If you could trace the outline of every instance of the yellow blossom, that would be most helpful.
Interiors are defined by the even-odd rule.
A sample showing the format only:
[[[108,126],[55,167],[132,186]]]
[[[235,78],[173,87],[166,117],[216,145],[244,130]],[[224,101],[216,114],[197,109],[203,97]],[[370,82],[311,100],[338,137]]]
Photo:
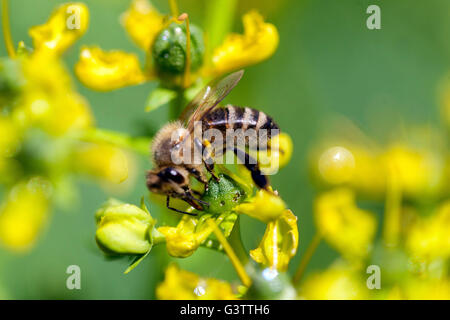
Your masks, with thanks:
[[[248,202],[245,202],[235,207],[235,211],[252,217],[262,221],[266,223],[277,219],[284,213],[286,209],[286,205],[282,199],[278,196],[271,192],[262,189],[257,192],[255,196],[249,199]]]
[[[297,217],[289,210],[285,210],[283,214],[276,220],[268,223],[265,233],[258,248],[250,251],[251,257],[257,262],[276,269],[279,271],[286,271],[290,260],[296,253],[298,244],[298,236]]]
[[[146,51],[150,50],[150,48],[155,38],[163,28],[164,24],[164,15],[160,14],[147,0],[133,0],[129,9],[121,16],[121,22],[133,40],[138,46]]]
[[[208,237],[214,230],[206,223],[199,224],[198,219],[192,216],[184,215],[176,227],[163,226],[156,229],[165,236],[166,242],[166,247],[169,254],[174,257],[184,258],[193,254],[198,248]],[[223,218],[219,218],[215,221],[221,221]]]
[[[250,65],[258,63],[270,57],[275,51],[278,45],[279,39],[278,31],[274,25],[264,22],[263,17],[256,11],[251,11],[243,16],[244,34],[231,34],[227,36],[222,44],[214,50],[212,58],[213,68],[215,74],[221,74]]]
[[[142,72],[140,66],[139,61],[136,55],[117,50],[105,52],[98,47],[90,47],[84,46],[81,51],[80,58],[75,67],[75,72],[79,80],[86,86],[92,89],[101,91],[112,90],[127,86],[141,83],[147,79]]]
[[[84,34],[87,29],[89,20],[89,13],[87,7],[82,3],[68,3],[60,6],[55,10],[53,12],[49,19],[45,24],[33,27],[28,31],[33,41],[34,50],[58,55],[61,54],[69,47],[80,37]]]
[[[228,300],[237,299],[232,290],[232,287],[226,282],[211,278],[202,278],[195,274],[178,268],[175,264],[172,264],[166,269],[164,282],[158,285],[156,292],[156,297],[161,300]]]
[[[333,145],[329,143],[316,149],[312,156],[312,164],[315,176],[319,179],[319,181],[331,186],[337,186],[346,185],[353,188],[364,195],[369,195],[373,197],[381,197],[385,191],[386,185],[386,171],[379,158],[379,154],[362,145],[344,142],[339,142]]]
[[[261,150],[257,152],[258,163],[262,172],[267,175],[274,174],[278,172],[278,170],[286,166],[289,162],[291,158],[293,150],[293,143],[291,137],[286,133],[282,132],[274,137],[269,141],[269,146],[268,150]]]
[[[129,162],[130,160],[124,152],[119,148],[109,144],[105,143],[98,144],[94,143],[87,143],[76,149],[74,153],[74,163],[79,171],[108,181],[112,183],[120,183],[127,179],[129,170]]]
[[[337,249],[340,253],[349,258],[354,258],[358,259],[363,258],[369,253],[376,229],[376,220],[373,214],[357,207],[353,192],[348,189],[336,189],[319,195],[315,201],[314,212],[314,216],[318,231],[330,245]]]
[[[367,292],[364,281],[355,275],[350,268],[342,266],[332,266],[331,268],[323,272],[314,273],[306,279],[300,290],[300,298],[312,300],[344,300],[367,299]]]
[[[12,120],[8,117],[0,116],[0,157],[13,155],[17,150],[20,144],[20,131]]]
[[[434,259],[439,257],[446,258],[450,257],[450,202],[445,202],[432,216],[418,219],[407,231],[406,238],[406,247],[411,256],[424,259]]]
[[[407,282],[403,291],[405,299],[416,300],[450,300],[450,279],[434,280],[430,280],[412,279]]]
[[[46,183],[41,183],[37,177],[25,183],[21,183],[15,186],[9,193],[6,200],[2,205],[0,212],[0,239],[3,244],[14,251],[24,251],[28,249],[32,246],[47,220],[49,203],[48,198],[48,190],[44,187]]]
[[[442,158],[430,150],[427,150],[409,147],[403,144],[394,144],[383,154],[381,159],[386,166],[388,166],[394,170],[402,191],[407,196],[417,198],[438,194],[442,191],[446,177],[444,173],[445,168],[445,164]]]
[[[13,111],[13,116],[23,127],[34,126],[39,126],[46,131],[55,135],[61,135],[66,133],[71,130],[85,129],[91,126],[93,122],[93,117],[87,101],[77,93],[73,89],[68,72],[60,62],[52,57],[41,53],[29,56],[23,59],[23,72],[27,81],[23,91],[23,95],[21,103]]]

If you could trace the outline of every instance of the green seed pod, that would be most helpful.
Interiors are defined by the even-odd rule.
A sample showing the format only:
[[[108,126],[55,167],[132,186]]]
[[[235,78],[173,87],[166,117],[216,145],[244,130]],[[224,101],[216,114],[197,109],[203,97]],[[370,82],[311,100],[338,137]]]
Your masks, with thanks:
[[[186,25],[182,24],[172,23],[166,28],[162,30],[156,38],[152,46],[152,53],[154,65],[157,72],[160,77],[169,79],[180,75],[184,73],[186,65]],[[203,62],[204,49],[203,34],[201,29],[191,24],[190,27],[190,71],[197,71]]]
[[[212,178],[209,182],[208,188],[201,199],[209,203],[209,207],[206,208],[207,213],[218,214],[230,211],[236,206],[242,202],[245,198],[245,193],[238,183],[237,183],[228,176],[220,173],[219,178],[219,182]]]

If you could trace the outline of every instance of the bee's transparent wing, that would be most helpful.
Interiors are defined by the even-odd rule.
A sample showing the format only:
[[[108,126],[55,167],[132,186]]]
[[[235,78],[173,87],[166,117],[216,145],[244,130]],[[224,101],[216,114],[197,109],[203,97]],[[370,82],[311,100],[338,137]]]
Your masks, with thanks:
[[[185,124],[190,133],[194,128],[194,122],[199,121],[208,113],[218,105],[230,92],[237,84],[243,76],[244,70],[240,70],[221,79],[214,80],[201,90],[187,106],[184,110],[180,118]]]

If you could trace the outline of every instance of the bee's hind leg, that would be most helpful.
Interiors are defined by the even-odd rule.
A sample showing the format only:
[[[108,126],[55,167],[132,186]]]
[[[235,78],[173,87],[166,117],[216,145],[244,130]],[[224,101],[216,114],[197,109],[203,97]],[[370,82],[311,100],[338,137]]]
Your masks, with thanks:
[[[252,157],[246,152],[236,147],[232,149],[238,158],[245,166],[251,173],[251,176],[256,186],[262,189],[269,191],[270,184],[268,179],[260,170],[258,165],[257,160]]]

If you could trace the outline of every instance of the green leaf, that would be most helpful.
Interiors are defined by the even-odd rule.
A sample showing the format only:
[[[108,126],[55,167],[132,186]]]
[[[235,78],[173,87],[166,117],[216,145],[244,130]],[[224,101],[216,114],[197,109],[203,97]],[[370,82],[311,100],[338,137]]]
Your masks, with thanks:
[[[138,256],[137,256],[127,269],[124,272],[124,274],[128,274],[131,271],[141,262],[145,259],[150,252],[151,251],[151,247],[144,255]]]
[[[147,100],[146,107],[145,111],[148,112],[152,111],[168,103],[174,99],[175,99],[177,95],[176,91],[171,90],[166,88],[159,87],[152,91],[149,95]]]

